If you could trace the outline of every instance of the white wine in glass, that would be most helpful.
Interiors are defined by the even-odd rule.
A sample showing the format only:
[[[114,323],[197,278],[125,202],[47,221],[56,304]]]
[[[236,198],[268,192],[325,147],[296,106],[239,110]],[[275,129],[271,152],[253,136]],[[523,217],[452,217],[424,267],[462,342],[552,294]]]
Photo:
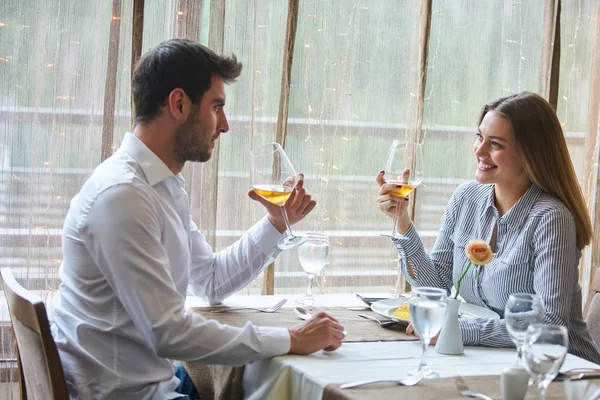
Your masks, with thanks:
[[[391,145],[388,154],[386,164],[384,169],[387,183],[401,185],[396,189],[392,190],[393,194],[402,198],[406,197],[416,189],[423,182],[423,163],[422,144],[418,143],[401,140],[394,140]],[[391,234],[381,234],[384,236],[394,238],[400,237],[397,228],[398,214],[394,218],[394,226]],[[404,174],[405,169],[409,171],[408,176]],[[398,206],[397,211],[400,211]]]
[[[251,174],[252,186],[255,192],[264,199],[281,208],[282,216],[286,225],[286,235],[279,240],[278,247],[283,250],[289,249],[298,246],[306,241],[306,237],[302,235],[294,235],[290,226],[285,206],[292,193],[297,182],[297,175],[292,164],[283,149],[278,143],[273,142],[255,147],[251,152]]]

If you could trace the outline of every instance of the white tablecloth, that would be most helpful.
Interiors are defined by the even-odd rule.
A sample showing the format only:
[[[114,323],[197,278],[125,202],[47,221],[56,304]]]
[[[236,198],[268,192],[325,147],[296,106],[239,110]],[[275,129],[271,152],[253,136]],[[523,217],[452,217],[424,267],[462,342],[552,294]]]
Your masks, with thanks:
[[[421,342],[408,342],[377,342],[347,343],[334,352],[318,352],[308,356],[287,355],[259,361],[247,365],[244,372],[244,392],[247,399],[298,400],[309,400],[320,399],[327,384],[369,379],[400,379],[407,376],[408,370],[418,366],[421,354]],[[515,348],[466,347],[464,355],[458,356],[449,356],[436,353],[433,347],[430,347],[427,354],[428,365],[439,373],[441,377],[487,375],[499,375],[504,368],[515,364],[517,355]],[[283,296],[244,296],[228,298],[224,304],[231,305],[245,305],[268,306],[276,303]],[[351,295],[330,295],[316,298],[324,306],[359,306],[364,304]],[[599,366],[569,354],[561,370]],[[205,302],[196,298],[189,298],[186,305],[190,307],[206,306]],[[286,306],[293,307],[297,298],[288,296],[289,301]]]

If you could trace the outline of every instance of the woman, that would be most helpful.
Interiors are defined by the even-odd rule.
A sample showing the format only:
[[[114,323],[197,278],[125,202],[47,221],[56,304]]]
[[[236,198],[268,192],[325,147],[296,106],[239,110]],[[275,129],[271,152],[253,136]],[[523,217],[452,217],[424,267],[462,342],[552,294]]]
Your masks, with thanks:
[[[538,94],[523,92],[499,99],[483,107],[473,149],[477,162],[476,181],[461,185],[454,193],[442,219],[442,225],[431,255],[427,254],[407,211],[408,199],[393,195],[390,191],[395,185],[386,183],[383,170],[376,178],[381,187],[377,200],[380,209],[388,215],[398,214],[398,232],[404,236],[393,241],[403,261],[402,273],[412,286],[431,286],[451,289],[458,280],[466,261],[465,246],[472,239],[482,239],[488,242],[494,252],[494,259],[476,275],[473,267],[462,282],[460,294],[466,302],[491,309],[502,316],[509,295],[516,292],[534,293],[541,297],[546,309],[545,322],[569,327],[569,352],[599,364],[600,356],[583,319],[581,287],[578,283],[578,264],[582,249],[590,243],[592,234],[590,218],[573,168],[560,124],[552,107]],[[513,346],[503,319],[459,319],[464,344],[503,347]]]

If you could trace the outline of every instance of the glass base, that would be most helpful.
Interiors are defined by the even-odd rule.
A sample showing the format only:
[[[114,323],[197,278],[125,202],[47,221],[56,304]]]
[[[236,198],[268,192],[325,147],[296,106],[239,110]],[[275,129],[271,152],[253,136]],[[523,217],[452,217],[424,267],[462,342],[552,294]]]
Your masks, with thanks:
[[[438,378],[440,377],[439,373],[436,372],[432,370],[427,366],[423,369],[424,373],[423,378],[426,379],[433,379]],[[408,371],[408,375],[413,375],[422,371],[417,368]]]
[[[296,303],[301,305],[308,306],[314,306],[318,305],[315,298],[310,298],[304,297],[306,298],[298,299],[297,298]]]
[[[279,249],[284,250],[294,248],[302,244],[307,241],[307,236],[303,235],[299,235],[289,236],[286,235],[279,240],[277,245]]]

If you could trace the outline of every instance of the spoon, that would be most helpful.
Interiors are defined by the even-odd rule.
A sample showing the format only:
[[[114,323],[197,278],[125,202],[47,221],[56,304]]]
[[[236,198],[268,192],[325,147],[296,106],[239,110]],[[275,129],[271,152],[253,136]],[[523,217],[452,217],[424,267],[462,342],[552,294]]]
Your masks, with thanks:
[[[305,309],[300,307],[296,307],[294,310],[296,316],[303,320],[308,320],[312,318],[312,314],[308,311]]]
[[[393,320],[381,320],[375,317],[369,315],[363,314],[358,314],[360,317],[374,321],[380,324],[380,326],[386,328],[391,327],[397,324],[397,322]]]

